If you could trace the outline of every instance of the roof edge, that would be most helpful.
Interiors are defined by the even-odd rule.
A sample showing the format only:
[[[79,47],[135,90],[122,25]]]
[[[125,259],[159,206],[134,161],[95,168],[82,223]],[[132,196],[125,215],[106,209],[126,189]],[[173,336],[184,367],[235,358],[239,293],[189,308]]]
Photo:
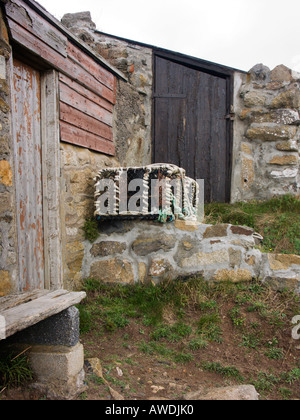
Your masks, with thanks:
[[[85,43],[81,40],[64,26],[61,22],[52,15],[41,5],[37,1],[33,0],[23,0],[25,3],[62,33],[73,43],[81,49],[88,55],[117,77],[122,79],[128,82],[128,80],[123,73],[113,66],[99,54],[97,53]]]
[[[184,53],[178,52],[150,44],[145,43],[118,36],[104,32],[100,31],[96,29],[94,32],[105,36],[109,37],[132,44],[151,49],[157,53],[161,52],[162,53],[168,53],[180,57],[196,61],[196,62],[206,64],[210,64],[218,67],[225,70],[233,72],[239,72],[245,74],[249,73],[243,70],[228,66],[217,63],[207,60],[202,59],[198,57],[192,56]]]

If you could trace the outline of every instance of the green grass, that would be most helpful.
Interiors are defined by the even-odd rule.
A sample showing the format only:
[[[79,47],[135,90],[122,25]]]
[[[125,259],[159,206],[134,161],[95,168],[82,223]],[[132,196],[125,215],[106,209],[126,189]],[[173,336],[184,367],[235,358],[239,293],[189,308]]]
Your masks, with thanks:
[[[244,202],[232,204],[214,203],[205,205],[205,223],[217,224],[218,223],[227,223],[235,225],[243,225],[251,227],[263,236],[262,250],[265,252],[270,252],[300,254],[300,198],[289,195],[279,197],[266,201],[258,201]]]
[[[0,354],[0,391],[5,388],[17,387],[23,385],[29,381],[33,379],[33,374],[31,368],[29,364],[28,356],[22,352],[20,355],[15,355],[13,352],[8,354]]]
[[[87,298],[79,305],[82,336],[87,352],[90,342],[93,349],[101,347],[105,341],[107,345],[105,356],[109,357],[111,351],[117,354],[116,358],[121,362],[124,353],[125,363],[131,366],[139,360],[127,357],[126,350],[134,351],[155,363],[164,363],[171,367],[183,365],[185,369],[194,365],[194,370],[201,366],[203,370],[214,373],[224,379],[241,383],[252,383],[264,397],[275,392],[278,398],[287,399],[295,398],[295,384],[299,389],[300,371],[299,360],[293,359],[287,364],[290,350],[289,345],[291,334],[291,319],[299,313],[300,298],[290,291],[276,292],[257,280],[235,284],[228,282],[210,284],[202,279],[196,278],[168,282],[155,286],[151,284],[122,285],[108,285],[92,279],[87,279],[84,284],[84,289],[87,293]],[[250,354],[257,362],[257,367],[247,363],[239,367],[239,361],[247,361]],[[228,362],[231,353],[239,355],[236,366]],[[275,370],[281,367],[283,362],[287,371]],[[215,352],[215,348],[221,348],[220,352]],[[268,368],[271,363],[274,370]],[[245,374],[249,366],[251,370]]]
[[[244,379],[237,368],[232,366],[223,366],[219,363],[211,362],[203,362],[202,366],[203,368],[204,369],[208,371],[217,373],[228,378],[234,378],[238,380],[243,382]]]

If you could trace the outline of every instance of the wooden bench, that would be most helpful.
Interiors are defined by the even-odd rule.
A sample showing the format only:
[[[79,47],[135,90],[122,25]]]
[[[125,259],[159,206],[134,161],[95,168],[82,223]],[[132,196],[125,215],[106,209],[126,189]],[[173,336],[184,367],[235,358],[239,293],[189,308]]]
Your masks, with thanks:
[[[86,292],[71,292],[61,289],[56,291],[42,290],[35,290],[30,292],[0,298],[0,341],[18,332],[36,324],[71,307],[81,302],[86,296]]]

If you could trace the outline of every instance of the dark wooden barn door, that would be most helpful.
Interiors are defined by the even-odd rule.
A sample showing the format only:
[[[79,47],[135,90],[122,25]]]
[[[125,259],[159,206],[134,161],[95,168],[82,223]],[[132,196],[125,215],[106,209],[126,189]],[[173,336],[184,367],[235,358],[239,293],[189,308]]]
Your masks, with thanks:
[[[197,179],[205,179],[205,202],[215,201],[220,202],[230,201],[230,158],[231,154],[229,122],[226,118],[229,106],[228,101],[228,78],[217,76],[155,55],[154,126],[153,158],[155,163],[163,162],[176,164],[186,170],[187,176]]]

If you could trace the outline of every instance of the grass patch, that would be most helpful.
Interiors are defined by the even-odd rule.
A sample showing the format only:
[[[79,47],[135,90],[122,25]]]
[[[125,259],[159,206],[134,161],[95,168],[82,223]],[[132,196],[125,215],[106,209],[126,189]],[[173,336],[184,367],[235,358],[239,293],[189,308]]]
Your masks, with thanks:
[[[284,196],[277,197],[267,201],[255,201],[230,204],[217,203],[207,204],[205,207],[205,223],[213,224],[222,223],[227,223],[235,225],[243,225],[251,227],[264,237],[262,245],[262,251],[268,252],[300,254],[300,198],[289,195]]]
[[[115,379],[118,392],[126,390],[128,398],[132,389],[145,389],[148,383],[157,385],[157,379],[168,375],[169,370],[177,371],[169,382],[176,385],[182,376],[189,384],[194,379],[196,387],[202,381],[207,381],[202,375],[209,374],[217,384],[224,380],[223,386],[229,383],[253,383],[264,398],[295,399],[300,389],[300,366],[298,354],[291,346],[292,317],[299,314],[300,301],[299,296],[289,291],[276,292],[259,281],[254,281],[234,284],[229,282],[210,284],[197,277],[165,283],[158,286],[149,285],[107,285],[92,279],[87,279],[84,286],[88,296],[79,307],[81,320],[81,339],[89,356],[101,357],[105,367],[105,361],[110,360],[110,367],[106,369],[112,380]],[[112,362],[112,353],[117,364],[124,371],[124,378],[118,378]],[[131,386],[127,386],[128,378],[132,378]],[[139,387],[136,386],[136,378],[140,378]],[[132,373],[138,370],[137,377]],[[126,366],[129,372],[126,377]]]
[[[234,378],[238,380],[239,381],[243,382],[244,379],[237,368],[232,366],[223,366],[219,363],[210,362],[204,362],[202,365],[203,369],[207,370],[208,371],[217,373],[228,378]]]
[[[4,388],[9,388],[22,386],[34,378],[29,363],[28,356],[23,353],[17,355],[13,353],[7,354],[1,354],[0,365],[0,391]]]

